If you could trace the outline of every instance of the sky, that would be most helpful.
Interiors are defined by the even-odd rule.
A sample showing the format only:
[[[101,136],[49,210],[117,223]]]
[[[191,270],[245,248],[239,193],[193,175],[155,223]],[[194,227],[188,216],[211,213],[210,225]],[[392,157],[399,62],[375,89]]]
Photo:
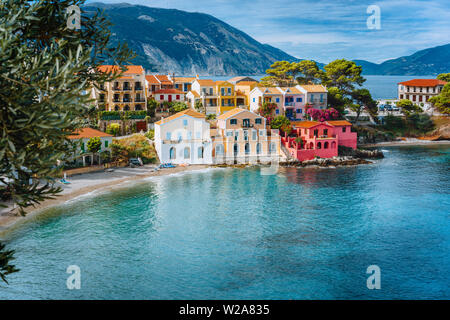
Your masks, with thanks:
[[[268,43],[300,59],[312,59],[325,63],[339,58],[368,60],[377,63],[411,54],[419,50],[450,43],[450,0],[431,1],[415,0],[356,1],[350,0],[126,0],[99,0],[106,3],[128,3],[145,5],[150,7],[171,8],[193,12],[200,12],[210,14],[239,29],[262,43]],[[380,10],[380,29],[371,29],[367,28],[367,20],[372,13],[366,13],[369,5],[377,5]]]

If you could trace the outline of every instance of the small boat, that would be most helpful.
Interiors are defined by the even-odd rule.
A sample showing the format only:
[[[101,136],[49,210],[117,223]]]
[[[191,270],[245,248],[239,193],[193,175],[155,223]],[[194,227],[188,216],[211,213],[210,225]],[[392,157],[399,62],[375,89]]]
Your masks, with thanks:
[[[66,184],[70,184],[70,182],[68,181],[64,178],[60,180],[61,183]]]

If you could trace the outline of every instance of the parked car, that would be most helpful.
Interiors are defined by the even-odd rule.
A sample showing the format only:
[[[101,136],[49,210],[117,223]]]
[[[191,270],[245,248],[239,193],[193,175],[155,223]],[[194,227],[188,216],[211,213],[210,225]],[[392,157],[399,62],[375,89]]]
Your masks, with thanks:
[[[136,166],[143,166],[143,163],[141,159],[139,158],[130,158],[129,163],[129,164],[131,167]]]
[[[384,111],[385,109],[385,105],[382,105],[378,106],[379,111]]]

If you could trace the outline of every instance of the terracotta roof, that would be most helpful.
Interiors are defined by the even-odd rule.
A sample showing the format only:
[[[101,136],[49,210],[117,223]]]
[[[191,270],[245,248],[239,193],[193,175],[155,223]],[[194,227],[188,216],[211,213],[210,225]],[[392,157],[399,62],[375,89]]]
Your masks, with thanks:
[[[444,85],[448,82],[442,80],[434,79],[414,79],[407,81],[397,83],[400,84],[409,86],[428,87],[434,87],[438,85]]]
[[[126,66],[125,66],[127,70],[123,73],[126,74],[142,74],[144,71],[143,67],[140,65],[128,65]],[[102,65],[98,67],[98,70],[101,72],[109,73],[110,72],[118,72],[121,70],[120,69],[118,65]]]
[[[202,113],[197,112],[190,108],[184,110],[166,118],[164,118],[154,123],[160,125],[169,121],[176,119],[185,115],[186,115],[197,118],[206,118],[206,116]]]
[[[281,95],[282,93],[278,88],[274,87],[258,87],[264,94]]]
[[[251,112],[245,109],[239,108],[235,108],[218,116],[217,119],[222,119],[220,120],[228,119],[228,118],[233,116],[243,111],[246,111]]]
[[[215,84],[215,82],[213,80],[209,79],[196,79],[197,82],[202,86],[214,86]]]
[[[233,84],[227,81],[215,81],[215,85],[226,85],[233,86]]]
[[[156,78],[163,84],[172,84],[173,82],[169,79],[167,75],[155,75]]]
[[[257,82],[249,81],[242,81],[238,83],[236,83],[236,86],[254,86],[258,83]]]
[[[291,125],[295,127],[308,128],[310,128],[316,126],[316,125],[320,124],[320,122],[314,121],[310,121],[304,120],[306,121],[297,121],[291,122]]]
[[[344,120],[336,120],[332,121],[328,121],[326,122],[334,126],[345,126],[350,125],[350,126],[353,124],[348,121]]]
[[[320,85],[300,85],[302,88],[309,92],[327,92],[327,90],[324,86]]]
[[[71,135],[68,136],[69,139],[74,139],[88,138],[99,137],[112,137],[112,135],[106,133],[95,129],[89,128],[82,128],[78,130],[77,130]]]
[[[175,82],[187,82],[191,83],[196,80],[196,77],[179,77],[175,76],[174,78]]]
[[[146,79],[149,83],[150,84],[160,84],[160,81],[153,75],[146,75],[145,77]]]
[[[176,89],[160,89],[162,90],[155,91],[154,94],[183,94],[185,93],[181,91]]]
[[[281,88],[284,92],[285,93],[299,94],[303,94],[303,92],[301,92],[298,88],[294,87],[281,87]],[[289,93],[288,91],[289,89]]]

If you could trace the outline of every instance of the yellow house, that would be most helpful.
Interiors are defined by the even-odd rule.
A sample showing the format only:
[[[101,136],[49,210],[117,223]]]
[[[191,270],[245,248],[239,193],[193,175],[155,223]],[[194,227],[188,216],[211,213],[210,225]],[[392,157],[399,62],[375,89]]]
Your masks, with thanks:
[[[235,90],[244,96],[244,103],[240,105],[239,106],[239,107],[247,109],[249,109],[250,103],[250,93],[258,84],[258,82],[254,81],[240,81],[242,82],[237,82],[235,85]]]
[[[222,114],[235,108],[239,106],[246,106],[246,96],[242,92],[235,89],[235,85],[226,81],[216,81],[215,83],[216,87],[216,91],[218,96],[218,114]]]

